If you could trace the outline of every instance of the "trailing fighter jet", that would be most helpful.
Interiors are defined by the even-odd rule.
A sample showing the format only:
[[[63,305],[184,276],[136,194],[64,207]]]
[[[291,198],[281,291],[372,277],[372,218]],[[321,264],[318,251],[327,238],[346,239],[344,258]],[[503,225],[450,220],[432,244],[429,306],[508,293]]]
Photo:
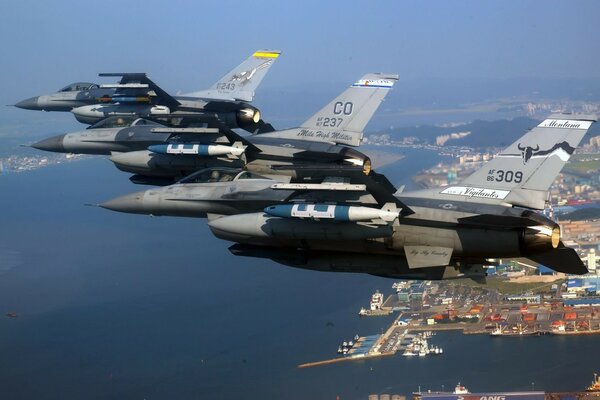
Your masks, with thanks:
[[[259,212],[224,216],[209,215],[209,226],[216,237],[236,243],[230,249],[235,255],[269,258],[285,265],[316,270],[346,272],[359,272],[404,279],[442,279],[466,277],[481,279],[485,277],[485,266],[490,258],[526,258],[563,273],[582,274],[588,271],[575,251],[562,243],[560,227],[556,222],[534,211],[545,207],[550,186],[597,116],[560,114],[550,116],[462,182],[453,186],[394,194],[391,188],[369,189],[378,203],[375,207],[365,204],[359,209],[345,201],[299,201],[272,204]],[[361,179],[371,179],[366,174]]]
[[[217,120],[232,128],[238,127],[253,130],[270,130],[270,126],[260,120],[260,111],[247,103],[254,99],[254,92],[274,62],[280,55],[280,51],[258,50],[242,63],[224,76],[207,90],[198,91],[182,95],[171,96],[147,77],[145,73],[100,73],[100,77],[121,77],[118,84],[74,83],[55,93],[31,98],[19,102],[14,106],[25,109],[52,111],[71,111],[79,122],[93,124],[110,116],[135,116],[161,118],[173,122],[173,117],[183,115],[187,118],[207,122]]]
[[[530,131],[461,183],[448,187],[400,193],[383,176],[373,172],[367,175],[355,170],[330,171],[332,176],[315,183],[286,183],[250,176],[244,179],[245,172],[232,171],[227,179],[220,180],[211,169],[192,175],[173,186],[129,195],[101,204],[105,209],[144,214],[208,217],[208,225],[216,237],[236,243],[229,249],[235,255],[268,258],[285,265],[314,270],[340,272],[357,272],[403,279],[448,279],[468,277],[479,281],[485,278],[485,266],[490,258],[526,258],[563,273],[582,274],[588,271],[575,251],[562,243],[559,224],[535,211],[545,208],[549,187],[597,117],[582,115],[552,115]]]
[[[295,179],[309,178],[320,172],[319,178],[323,178],[327,169],[341,166],[354,167],[369,172],[371,163],[367,156],[349,147],[359,145],[363,134],[363,130],[397,79],[397,75],[371,73],[364,76],[305,122],[300,127],[248,136],[241,136],[224,126],[218,128],[156,128],[153,132],[172,133],[169,139],[148,147],[146,151],[133,151],[113,154],[110,159],[120,170],[137,174],[143,177],[182,177],[205,167],[215,166],[215,162],[229,162],[231,166],[239,167],[264,175],[288,175]],[[309,177],[302,171],[311,170]]]

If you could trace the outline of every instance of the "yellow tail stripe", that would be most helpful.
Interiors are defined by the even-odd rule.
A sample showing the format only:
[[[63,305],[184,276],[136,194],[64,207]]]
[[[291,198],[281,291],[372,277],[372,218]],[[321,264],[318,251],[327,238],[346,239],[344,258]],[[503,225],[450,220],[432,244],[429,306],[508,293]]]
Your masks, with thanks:
[[[264,58],[278,58],[280,54],[281,53],[271,52],[256,52],[252,55],[255,57]]]

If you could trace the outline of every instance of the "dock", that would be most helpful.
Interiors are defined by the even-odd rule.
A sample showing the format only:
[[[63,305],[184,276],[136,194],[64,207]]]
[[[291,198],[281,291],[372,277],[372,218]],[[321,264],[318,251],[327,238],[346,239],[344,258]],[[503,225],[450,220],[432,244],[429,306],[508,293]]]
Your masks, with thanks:
[[[421,338],[427,339],[436,332],[445,331],[460,331],[464,334],[485,334],[494,337],[533,337],[549,334],[566,336],[600,334],[600,305],[591,304],[572,305],[557,297],[543,300],[539,295],[503,297],[495,290],[482,287],[454,286],[443,283],[422,283],[417,286],[413,284],[396,284],[397,294],[392,294],[383,302],[383,295],[377,291],[373,297],[378,296],[376,306],[369,310],[362,309],[359,315],[364,316],[390,315],[393,311],[399,313],[383,334],[359,337],[350,347],[344,347],[344,354],[337,357],[325,360],[300,364],[299,369],[343,362],[390,356],[400,353],[407,356],[422,355],[414,353],[412,345]],[[427,343],[425,339],[425,347],[428,352]]]

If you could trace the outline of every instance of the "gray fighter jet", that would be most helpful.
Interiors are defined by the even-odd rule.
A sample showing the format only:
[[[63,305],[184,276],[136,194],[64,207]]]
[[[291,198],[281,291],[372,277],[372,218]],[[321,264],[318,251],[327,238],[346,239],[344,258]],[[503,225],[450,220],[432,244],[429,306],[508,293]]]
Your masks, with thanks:
[[[371,214],[342,202],[300,203],[278,204],[268,207],[262,212],[209,218],[209,226],[217,237],[238,243],[231,248],[234,254],[270,258],[287,265],[318,270],[360,272],[402,278],[439,279],[468,276],[477,278],[485,275],[483,267],[489,258],[513,258],[524,257],[560,272],[583,274],[587,269],[575,251],[562,243],[559,224],[532,210],[543,210],[548,196],[548,189],[597,116],[552,115],[458,185],[443,188],[385,195],[385,190],[378,194],[378,206],[397,215],[392,219],[389,214],[377,215],[378,209],[371,207]]]
[[[236,242],[230,249],[234,255],[268,258],[285,265],[322,271],[355,272],[405,279],[447,279],[469,277],[478,280],[485,279],[485,267],[492,258],[526,258],[560,272],[582,274],[588,271],[576,252],[561,241],[560,227],[556,222],[535,211],[545,207],[549,187],[597,117],[582,115],[552,115],[459,184],[448,187],[400,193],[381,175],[372,172],[368,175],[354,171],[341,170],[319,183],[282,183],[263,179],[259,182],[249,179],[245,187],[239,186],[242,181],[237,177],[218,184],[206,182],[206,176],[184,190],[186,182],[157,191],[127,196],[105,203],[103,207],[120,211],[163,215],[208,216],[210,230],[220,239]],[[237,197],[248,200],[247,209],[256,209],[270,202],[264,209],[243,213],[244,200],[231,207]]]
[[[281,177],[277,181],[240,169],[221,167],[214,167],[198,171],[171,185],[130,194],[99,204],[100,207],[119,212],[160,216],[168,216],[206,218],[208,214],[230,215],[260,211],[273,204],[290,202],[298,196],[305,200],[309,197],[315,201],[330,201],[336,193],[339,200],[364,204],[376,205],[375,201],[366,191],[366,184],[349,184],[353,173],[347,174],[345,178],[338,177],[321,179],[318,183],[300,184],[288,184],[289,178]],[[340,170],[337,174],[344,175],[346,171]],[[305,191],[309,188],[313,191],[309,194]]]
[[[361,169],[368,173],[371,164],[367,156],[347,146],[358,146],[362,138],[363,130],[397,79],[397,75],[381,74],[367,74],[299,127],[242,137],[226,127],[212,130],[204,128],[179,128],[155,129],[155,132],[169,132],[174,135],[166,142],[150,146],[147,150],[113,154],[110,159],[120,170],[144,176],[180,177],[192,173],[200,168],[214,165],[215,161],[230,162],[232,166],[244,166],[247,170],[266,175],[289,175],[298,180],[306,176],[303,170],[308,169],[313,177],[319,170],[323,173],[330,167],[337,168],[341,165]],[[222,136],[214,139],[219,132]]]
[[[259,50],[237,67],[217,81],[210,89],[181,95],[171,96],[147,77],[145,73],[100,73],[101,77],[121,77],[120,83],[100,85],[91,83],[78,83],[70,85],[53,94],[34,97],[17,103],[16,107],[35,110],[56,111],[71,111],[77,120],[83,123],[92,124],[110,116],[134,116],[163,118],[167,121],[174,121],[174,116],[206,122],[219,121],[234,129],[238,127],[253,130],[270,130],[270,126],[260,120],[260,111],[247,103],[252,101],[256,89],[274,62],[280,55],[280,51]]]

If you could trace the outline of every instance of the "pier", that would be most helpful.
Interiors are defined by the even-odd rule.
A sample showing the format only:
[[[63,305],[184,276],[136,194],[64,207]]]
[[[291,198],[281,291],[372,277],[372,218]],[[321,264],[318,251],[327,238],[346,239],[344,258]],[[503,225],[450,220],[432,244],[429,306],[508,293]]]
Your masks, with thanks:
[[[389,296],[366,314],[363,310],[359,315],[366,317],[373,317],[398,312],[398,315],[383,334],[360,337],[338,357],[319,361],[300,364],[299,369],[343,362],[390,356],[400,353],[407,356],[422,355],[412,353],[410,346],[418,336],[429,338],[436,332],[458,330],[465,334],[485,334],[494,337],[523,337],[549,334],[558,335],[581,335],[600,334],[600,306],[592,303],[575,306],[566,303],[557,298],[551,298],[542,300],[541,296],[510,296],[504,297],[496,291],[485,287],[469,287],[453,286],[446,283],[423,283],[415,289],[416,295],[405,295],[406,285],[400,287],[395,284],[398,292]]]

